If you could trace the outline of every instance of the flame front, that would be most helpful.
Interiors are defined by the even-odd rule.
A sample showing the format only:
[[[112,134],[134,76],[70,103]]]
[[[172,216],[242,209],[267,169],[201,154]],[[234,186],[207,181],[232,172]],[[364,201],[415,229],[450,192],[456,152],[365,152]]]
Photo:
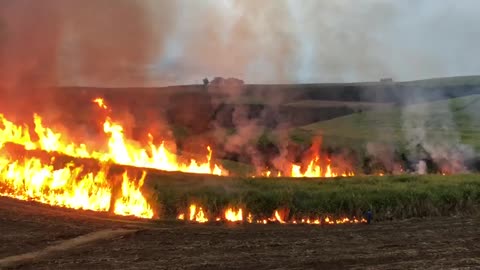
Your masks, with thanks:
[[[202,162],[192,159],[187,163],[183,163],[179,161],[177,156],[166,148],[163,141],[159,146],[153,143],[154,137],[148,134],[150,140],[145,148],[138,142],[127,139],[124,134],[124,127],[120,124],[113,121],[107,116],[103,124],[103,131],[108,137],[105,148],[92,150],[88,148],[86,144],[76,144],[68,140],[67,136],[43,125],[42,117],[36,114],[33,115],[34,125],[34,132],[38,140],[31,140],[30,131],[27,125],[17,125],[10,121],[0,114],[0,149],[6,143],[12,143],[24,146],[26,150],[33,150],[38,149],[50,152],[58,152],[72,157],[85,158],[92,158],[101,161],[112,161],[118,164],[146,168],[170,171],[177,171],[193,173],[220,175],[228,175],[228,172],[212,162],[212,151],[210,146],[206,147],[207,153],[206,158],[206,162]],[[103,99],[97,98],[92,101],[104,110],[108,108]]]
[[[76,167],[70,164],[60,169],[55,169],[51,164],[44,164],[38,159],[34,158],[30,159],[26,159],[22,162],[9,160],[4,158],[0,158],[0,195],[14,198],[22,200],[35,201],[51,205],[77,209],[100,211],[111,211],[112,188],[107,178],[108,173],[108,169],[104,167],[96,173],[90,172],[84,172],[81,167]],[[134,186],[134,181],[124,176],[122,188],[122,197],[118,199],[113,210],[115,214],[124,215],[130,215],[145,218],[149,218],[153,217],[153,213],[150,207],[138,189],[143,183],[141,180],[138,186]]]
[[[236,209],[234,208],[227,208],[224,212],[223,216],[221,217],[212,218],[207,216],[202,207],[200,207],[196,204],[190,204],[188,211],[188,221],[195,223],[205,223],[211,220],[217,222],[243,222],[261,224],[275,223],[284,224],[299,224],[322,225],[333,225],[366,223],[367,222],[364,218],[358,219],[354,217],[350,219],[349,217],[335,218],[327,216],[323,218],[306,218],[298,219],[285,217],[286,211],[275,210],[270,218],[264,219],[255,219],[251,213],[247,213],[245,221],[243,214],[245,211],[241,208]],[[184,221],[186,220],[184,212],[177,215],[177,220]]]
[[[32,140],[30,135],[30,131],[27,125],[17,125],[5,118],[6,117],[0,113],[0,148],[4,146],[5,143],[12,143],[24,146],[26,150],[33,150],[38,149],[50,152],[57,152],[65,154],[69,156],[83,158],[95,158],[99,159],[103,154],[96,152],[90,152],[85,144],[66,143],[61,139],[65,137],[61,133],[55,132],[51,129],[43,126],[42,119],[39,115],[35,114],[33,115],[34,125],[34,129],[35,135],[39,138],[36,141]]]
[[[268,177],[289,177],[300,178],[304,177],[313,178],[329,178],[342,176],[343,177],[350,177],[355,175],[352,171],[336,169],[332,168],[331,160],[328,158],[326,164],[322,165],[320,161],[320,157],[317,155],[309,161],[305,169],[303,171],[301,165],[294,164],[290,164],[287,166],[286,173],[278,172],[277,174],[273,174],[271,170],[266,170],[260,173],[261,176]]]
[[[135,142],[128,142],[125,138],[123,131],[123,127],[119,124],[112,122],[108,117],[104,124],[104,132],[110,136],[108,143],[109,151],[107,155],[107,159],[112,160],[116,163],[124,165],[128,165],[137,167],[150,168],[168,171],[178,171],[191,173],[195,173],[219,175],[226,175],[227,173],[220,168],[220,166],[211,162],[212,152],[210,146],[207,147],[208,154],[207,157],[207,162],[203,163],[197,161],[192,158],[188,164],[182,164],[177,160],[177,156],[166,149],[163,141],[159,146],[153,145],[153,137],[149,134],[150,141],[148,147],[149,151],[137,146]]]
[[[126,171],[122,176],[122,196],[116,200],[114,213],[118,215],[129,216],[134,216],[147,218],[151,218],[154,216],[153,211],[140,190],[144,183],[146,175],[145,171],[143,174],[137,185],[129,178]]]
[[[22,145],[28,150],[39,149],[51,152],[59,152],[73,157],[92,158],[102,161],[111,161],[122,165],[171,171],[217,175],[221,176],[228,175],[227,171],[217,164],[212,162],[212,150],[210,146],[206,146],[207,154],[203,162],[193,159],[188,162],[180,162],[177,155],[168,150],[163,140],[159,145],[154,144],[154,137],[148,133],[149,142],[145,145],[126,138],[123,126],[108,117],[103,121],[103,130],[107,137],[104,148],[92,150],[84,144],[71,143],[65,135],[54,131],[50,128],[44,126],[40,115],[34,114],[34,131],[39,140],[32,140],[28,126],[17,125],[0,115],[0,120],[3,126],[0,130],[0,146],[8,142]],[[259,173],[259,175],[269,177],[320,177],[355,176],[352,171],[338,169],[333,167],[330,158],[323,162],[317,154],[303,166],[296,164],[287,165],[281,172],[273,173],[269,170]],[[102,98],[97,98],[92,101],[103,110],[109,108]]]

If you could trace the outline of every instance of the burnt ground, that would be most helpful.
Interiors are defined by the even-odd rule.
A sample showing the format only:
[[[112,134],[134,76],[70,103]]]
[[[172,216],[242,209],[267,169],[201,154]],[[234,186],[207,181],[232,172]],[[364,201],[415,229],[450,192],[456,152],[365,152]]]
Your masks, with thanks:
[[[350,225],[315,227],[306,225],[288,226],[274,224],[268,225],[205,225],[151,222],[120,218],[111,215],[62,209],[8,199],[0,197],[0,262],[7,257],[40,250],[78,236],[107,229],[128,229],[134,232],[82,244],[76,247],[57,250],[53,253],[16,264],[13,269],[217,269],[221,268],[250,269],[403,269],[419,268],[423,269],[480,268],[480,218],[440,218],[389,222],[366,225]]]

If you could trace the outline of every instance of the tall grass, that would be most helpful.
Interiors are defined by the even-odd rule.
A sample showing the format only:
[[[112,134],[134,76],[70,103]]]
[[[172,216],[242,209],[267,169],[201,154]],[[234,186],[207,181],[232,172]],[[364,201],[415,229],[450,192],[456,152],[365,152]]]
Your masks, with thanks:
[[[242,207],[257,217],[269,217],[276,209],[288,209],[290,217],[309,217],[329,215],[338,216],[354,216],[359,217],[369,210],[373,213],[374,219],[378,220],[462,214],[468,215],[477,214],[480,204],[480,177],[476,175],[464,175],[446,176],[436,175],[418,176],[410,175],[379,177],[364,176],[360,177],[329,179],[294,179],[280,178],[276,179],[254,178],[226,178],[206,176],[168,174],[170,175],[151,175],[147,182],[153,190],[152,198],[161,217],[165,219],[171,219],[184,210],[192,203],[200,205],[212,215],[219,215],[226,207],[233,206]]]
[[[301,127],[297,130],[292,131],[292,136],[298,141],[308,141],[312,134],[321,133],[325,138],[323,143],[327,146],[338,146],[361,147],[368,142],[376,141],[383,142],[389,142],[398,146],[406,144],[406,140],[402,124],[405,120],[402,115],[404,108],[392,106],[392,107],[379,110],[353,114],[333,119],[326,121],[322,121]],[[449,132],[453,132],[460,137],[462,143],[473,147],[480,152],[480,122],[475,115],[480,107],[480,95],[469,96],[437,101],[421,104],[409,105],[408,108],[412,111],[418,111],[415,116],[425,120],[425,129],[428,136],[434,135],[444,129],[446,124],[445,119],[452,118],[454,126],[448,127]],[[334,138],[332,141],[328,138]]]

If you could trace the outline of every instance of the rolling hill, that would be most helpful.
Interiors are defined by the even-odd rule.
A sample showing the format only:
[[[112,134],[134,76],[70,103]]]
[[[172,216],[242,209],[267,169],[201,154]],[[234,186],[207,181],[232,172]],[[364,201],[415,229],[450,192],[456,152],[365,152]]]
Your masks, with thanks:
[[[424,132],[424,138],[433,140],[440,137],[446,140],[457,140],[464,144],[472,146],[478,151],[480,147],[480,118],[478,114],[480,107],[480,95],[470,95],[463,97],[404,106],[395,106],[378,108],[371,111],[357,113],[325,121],[322,121],[304,126],[295,131],[298,135],[321,134],[326,138],[325,143],[335,145],[341,144],[354,145],[377,141],[403,145],[410,139],[412,131]]]

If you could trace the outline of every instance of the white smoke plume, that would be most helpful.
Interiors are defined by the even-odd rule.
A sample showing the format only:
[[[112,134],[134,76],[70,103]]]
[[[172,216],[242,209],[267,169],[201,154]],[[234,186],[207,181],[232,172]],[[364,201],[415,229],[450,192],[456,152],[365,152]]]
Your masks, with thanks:
[[[162,1],[146,0],[131,1],[117,0],[81,1],[43,0],[5,0],[0,2],[0,69],[2,84],[21,81],[68,85],[119,86],[132,86],[200,83],[203,78],[216,76],[241,78],[250,83],[349,81],[377,80],[382,77],[392,77],[397,80],[480,73],[480,66],[471,55],[480,45],[480,37],[476,34],[480,19],[476,11],[480,10],[480,2],[473,0],[454,1],[418,0],[399,1],[389,0],[332,1],[328,0],[258,0],[166,0]]]
[[[407,106],[402,109],[402,117],[403,131],[409,152],[411,160],[418,160],[431,159],[439,168],[442,172],[449,173],[460,173],[467,171],[466,162],[475,156],[475,150],[470,146],[463,143],[461,139],[461,135],[452,111],[449,101],[440,101],[431,103],[424,103]],[[418,173],[425,172],[425,164],[419,164]]]

